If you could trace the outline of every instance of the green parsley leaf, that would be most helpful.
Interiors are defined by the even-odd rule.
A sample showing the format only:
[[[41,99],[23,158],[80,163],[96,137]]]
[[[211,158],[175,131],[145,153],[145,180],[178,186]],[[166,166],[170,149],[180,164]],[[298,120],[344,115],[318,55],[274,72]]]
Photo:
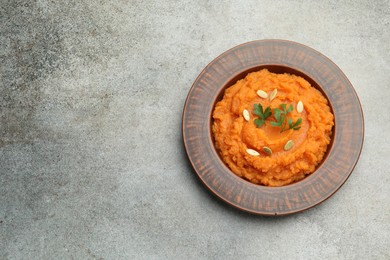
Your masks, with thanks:
[[[277,121],[281,120],[280,119],[280,116],[282,112],[280,109],[276,108],[274,110],[274,116]]]
[[[259,116],[263,115],[263,108],[261,104],[254,104],[254,114],[258,115]]]
[[[288,124],[290,128],[293,128],[293,121],[290,117],[288,120]]]
[[[255,123],[257,127],[261,127],[265,122],[265,120],[258,118],[254,120],[254,124]]]
[[[293,106],[291,103],[288,109],[287,108],[287,113],[291,112],[292,110],[293,112]]]
[[[259,116],[259,118],[254,120],[255,123],[257,127],[261,127],[264,123],[265,125],[265,120],[272,114],[271,109],[272,108],[268,107],[264,110],[261,104],[254,104],[254,114],[258,116]]]
[[[300,125],[302,122],[302,118],[299,118],[293,126],[295,127]]]
[[[265,119],[269,117],[270,115],[271,117],[271,111],[270,107],[267,107],[264,112],[263,114],[264,118]]]
[[[283,122],[277,122],[271,121],[270,123],[271,125],[276,127],[277,126],[281,126],[281,123]]]

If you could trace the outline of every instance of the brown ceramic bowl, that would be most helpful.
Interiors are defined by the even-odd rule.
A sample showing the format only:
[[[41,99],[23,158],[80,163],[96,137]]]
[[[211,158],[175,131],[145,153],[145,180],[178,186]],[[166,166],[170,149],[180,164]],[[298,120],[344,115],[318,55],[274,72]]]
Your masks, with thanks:
[[[190,89],[183,111],[182,131],[185,148],[189,159],[197,175],[210,191],[229,204],[244,211],[264,215],[284,215],[299,212],[319,204],[335,193],[344,183],[353,171],[361,152],[364,135],[364,125],[362,109],[358,98],[350,82],[341,70],[330,60],[320,53],[306,46],[293,42],[281,40],[260,40],[246,43],[233,48],[222,54],[210,63],[200,74]],[[215,148],[211,129],[212,121],[212,113],[215,105],[223,96],[224,90],[245,77],[248,73],[257,71],[264,68],[276,73],[291,73],[305,78],[314,87],[320,90],[329,101],[335,118],[332,140],[325,157],[322,162],[313,173],[300,181],[283,187],[269,187],[253,184],[237,176],[227,167],[219,156]]]

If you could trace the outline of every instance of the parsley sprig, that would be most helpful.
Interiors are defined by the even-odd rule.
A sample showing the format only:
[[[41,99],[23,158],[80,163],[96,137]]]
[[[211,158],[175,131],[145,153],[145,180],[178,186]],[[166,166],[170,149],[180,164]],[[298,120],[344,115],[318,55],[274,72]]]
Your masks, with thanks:
[[[272,108],[268,107],[264,110],[261,104],[254,104],[254,114],[255,114],[260,117],[256,119],[255,118],[254,123],[255,123],[257,127],[261,127],[265,122],[266,119],[272,114],[271,109]]]
[[[273,108],[273,115],[276,121],[271,121],[270,124],[275,127],[281,127],[281,133],[290,129],[297,130],[301,129],[302,118],[299,118],[294,122],[292,118],[288,118],[288,113],[293,112],[293,106],[291,103],[287,108],[287,104],[281,104],[279,108]],[[261,104],[254,104],[254,114],[260,117],[254,120],[254,122],[258,128],[265,124],[265,120],[272,115],[271,109],[272,108],[268,107],[264,110]]]
[[[276,120],[276,122],[271,122],[271,125],[277,127],[277,126],[281,127],[281,132],[283,132],[291,129],[295,130],[299,130],[301,128],[302,118],[297,119],[297,121],[293,123],[293,119],[287,117],[288,113],[292,112],[293,111],[293,107],[291,103],[288,108],[287,108],[286,104],[281,104],[280,107],[282,109],[276,108],[274,109],[273,113]]]

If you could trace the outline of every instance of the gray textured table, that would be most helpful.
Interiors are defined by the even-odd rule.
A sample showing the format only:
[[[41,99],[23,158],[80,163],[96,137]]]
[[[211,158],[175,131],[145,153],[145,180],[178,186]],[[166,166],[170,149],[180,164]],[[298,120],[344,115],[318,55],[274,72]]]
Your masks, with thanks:
[[[338,1],[334,3],[319,1],[238,1],[221,3],[213,1],[79,1],[1,1],[0,9],[0,259],[211,259],[390,259],[390,183],[389,136],[390,84],[390,1]],[[190,86],[202,69],[214,58],[227,49],[247,41],[266,38],[282,38],[303,43],[323,53],[340,66],[354,86],[361,100],[365,116],[365,142],[360,161],[346,184],[332,197],[322,204],[305,212],[281,218],[266,218],[243,213],[222,203],[204,188],[190,167],[181,141],[181,112]]]

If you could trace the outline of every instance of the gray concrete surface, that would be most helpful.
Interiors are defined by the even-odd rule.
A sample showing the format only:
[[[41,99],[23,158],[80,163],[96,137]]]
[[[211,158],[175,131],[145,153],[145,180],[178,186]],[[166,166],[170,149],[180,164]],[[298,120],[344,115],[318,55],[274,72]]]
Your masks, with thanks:
[[[191,1],[10,1],[0,1],[0,259],[390,259],[390,162],[389,157],[390,101],[390,1],[376,1]],[[365,115],[366,131],[364,149],[356,169],[342,189],[324,203],[303,213],[281,218],[268,218],[250,215],[231,208],[218,200],[203,187],[189,166],[181,140],[181,114],[185,99],[192,83],[203,68],[214,58],[224,51],[243,42],[267,38],[287,39],[305,44],[321,52],[338,64],[352,82],[361,100]]]

